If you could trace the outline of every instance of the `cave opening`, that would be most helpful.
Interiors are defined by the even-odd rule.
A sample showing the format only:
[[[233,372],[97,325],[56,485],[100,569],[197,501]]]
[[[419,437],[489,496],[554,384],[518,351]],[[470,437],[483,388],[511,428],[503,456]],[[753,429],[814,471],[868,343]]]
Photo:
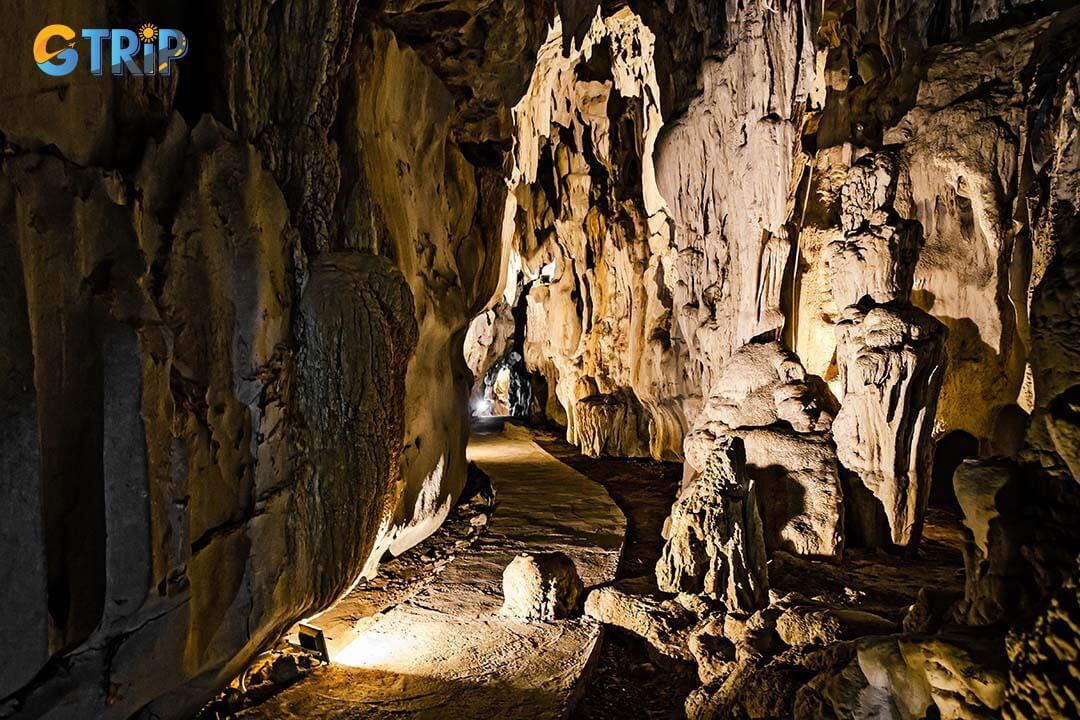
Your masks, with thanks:
[[[721,2],[717,0],[408,2],[223,2],[191,9],[169,2],[155,21],[127,0],[76,0],[81,24],[182,34],[177,76],[95,76],[84,67],[94,40],[23,3],[0,31],[0,99],[0,435],[0,626],[11,647],[0,658],[0,719],[75,718],[235,720],[374,717],[621,718],[1068,718],[1076,714],[1080,568],[1078,243],[1080,10],[1065,3],[911,0],[903,13],[886,0]]]

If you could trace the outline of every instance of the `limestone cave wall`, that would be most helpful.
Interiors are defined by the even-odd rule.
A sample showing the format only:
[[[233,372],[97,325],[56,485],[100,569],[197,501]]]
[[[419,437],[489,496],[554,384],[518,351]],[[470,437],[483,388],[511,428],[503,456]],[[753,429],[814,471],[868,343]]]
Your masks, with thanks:
[[[13,78],[0,103],[0,220],[4,281],[3,325],[13,344],[3,353],[2,456],[3,626],[12,646],[2,659],[4,717],[188,717],[293,623],[332,603],[388,550],[401,551],[436,529],[465,482],[468,374],[461,351],[466,325],[497,290],[505,261],[498,238],[505,195],[501,151],[513,132],[509,108],[523,92],[552,9],[535,3],[462,3],[450,9],[410,2],[157,4],[93,1],[20,5],[4,25],[1,67]],[[172,78],[47,77],[32,66],[30,48],[39,28],[60,18],[73,27],[135,27],[147,20],[186,31],[193,47]]]

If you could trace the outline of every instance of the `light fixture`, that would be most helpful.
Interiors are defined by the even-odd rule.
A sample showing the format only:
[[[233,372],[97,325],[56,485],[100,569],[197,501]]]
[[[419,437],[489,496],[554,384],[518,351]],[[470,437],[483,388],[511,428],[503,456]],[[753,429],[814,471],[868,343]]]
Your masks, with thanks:
[[[302,622],[298,623],[298,639],[300,647],[318,656],[319,660],[328,664],[330,660],[324,633],[319,627]]]

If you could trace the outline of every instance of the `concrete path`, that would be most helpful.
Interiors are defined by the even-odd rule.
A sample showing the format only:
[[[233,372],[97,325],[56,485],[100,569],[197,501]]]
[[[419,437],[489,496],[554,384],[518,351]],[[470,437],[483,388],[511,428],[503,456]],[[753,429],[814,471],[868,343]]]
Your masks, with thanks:
[[[493,720],[564,718],[584,691],[585,679],[599,648],[601,627],[587,619],[528,625],[499,616],[502,571],[517,553],[561,551],[573,558],[586,587],[614,580],[625,536],[625,517],[602,487],[552,457],[533,442],[527,430],[507,425],[502,432],[474,435],[468,454],[491,478],[499,501],[487,532],[473,549],[458,557],[422,592],[378,617],[326,666],[262,705],[242,714],[240,718],[349,720],[363,718],[489,718]]]

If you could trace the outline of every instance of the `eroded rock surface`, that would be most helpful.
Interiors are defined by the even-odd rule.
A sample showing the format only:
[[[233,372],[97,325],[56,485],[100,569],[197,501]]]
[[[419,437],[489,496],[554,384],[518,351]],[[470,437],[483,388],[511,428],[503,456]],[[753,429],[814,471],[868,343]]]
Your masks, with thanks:
[[[503,592],[504,600],[500,613],[523,621],[549,621],[573,617],[578,609],[583,587],[572,559],[561,553],[520,555],[508,564],[503,574]]]
[[[693,641],[691,636],[699,620],[698,615],[671,597],[657,591],[655,579],[650,576],[619,581],[609,586],[597,588],[588,593],[584,607],[585,614],[599,622],[625,629],[645,639],[652,647],[668,656],[680,659],[689,659],[693,657],[690,645]]]
[[[664,529],[666,544],[656,570],[659,588],[667,592],[697,594],[723,601],[730,610],[753,611],[766,602],[768,582],[765,564],[765,548],[752,481],[747,474],[743,442],[737,438],[728,438],[717,443],[706,460],[705,467],[672,508],[672,513]]]

